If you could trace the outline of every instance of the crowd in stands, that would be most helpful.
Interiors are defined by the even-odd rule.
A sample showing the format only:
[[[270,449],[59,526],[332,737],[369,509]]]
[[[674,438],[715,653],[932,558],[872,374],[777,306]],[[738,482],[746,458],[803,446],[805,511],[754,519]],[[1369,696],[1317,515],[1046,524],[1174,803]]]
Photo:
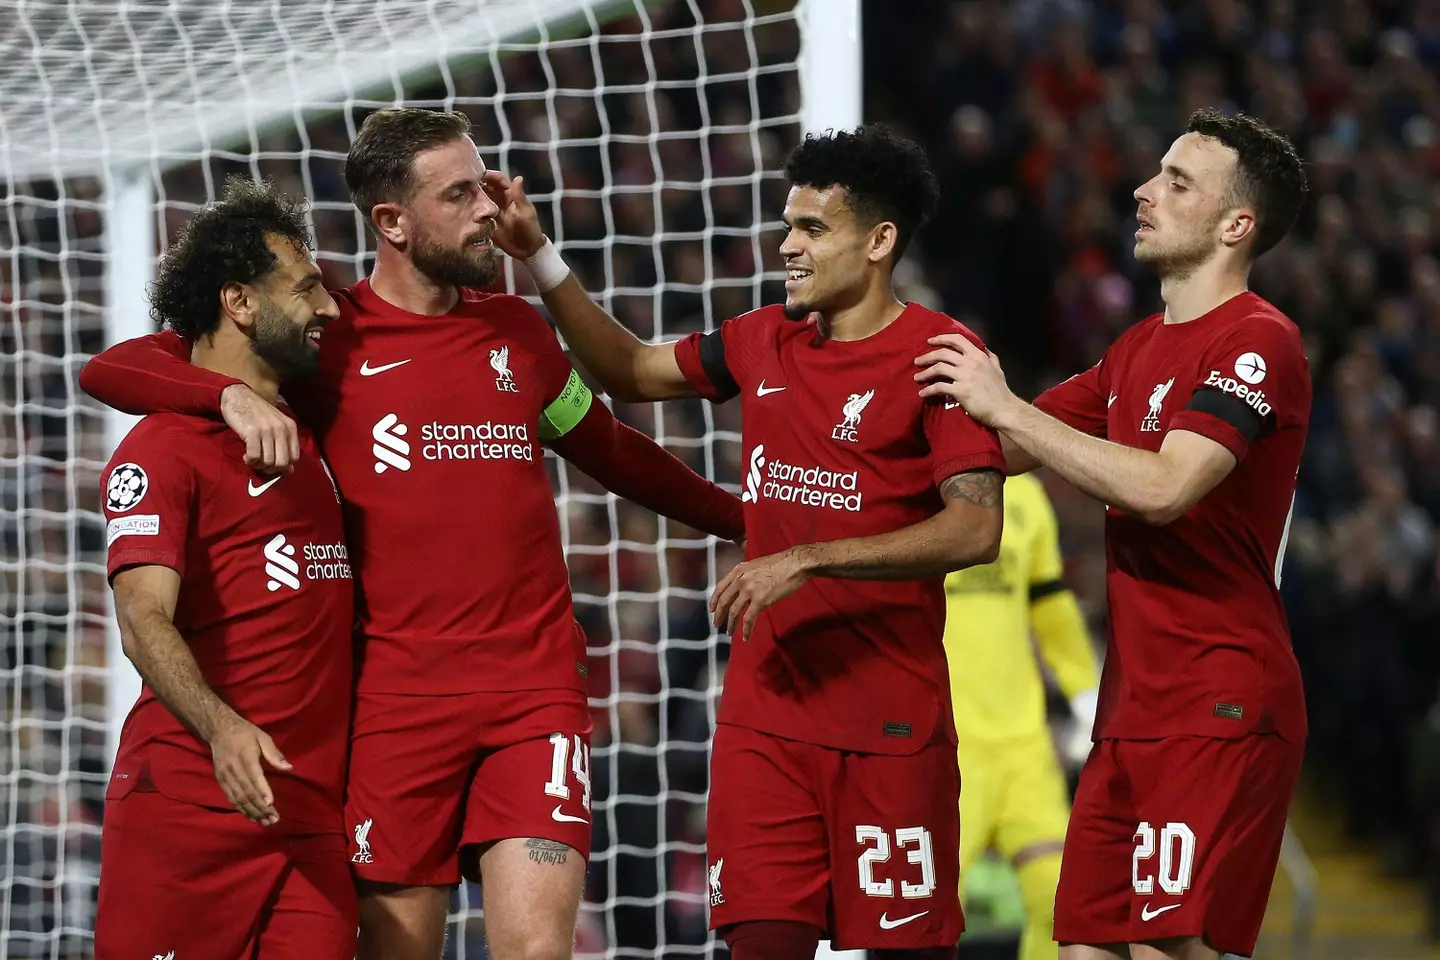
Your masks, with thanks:
[[[1157,284],[1131,256],[1136,186],[1150,177],[1191,111],[1206,104],[1253,113],[1292,136],[1306,161],[1314,194],[1292,237],[1258,264],[1253,285],[1301,325],[1311,364],[1316,402],[1282,580],[1310,707],[1309,777],[1343,808],[1347,830],[1383,845],[1397,874],[1440,875],[1440,648],[1433,643],[1440,596],[1440,100],[1440,0],[958,0],[865,4],[865,113],[922,141],[942,181],[942,211],[909,252],[897,277],[904,296],[950,312],[983,334],[1024,396],[1089,366],[1124,328],[1160,307]],[[606,43],[565,42],[452,72],[451,85],[405,88],[407,100],[466,111],[489,163],[524,176],[546,222],[584,283],[641,336],[680,336],[776,299],[783,156],[800,135],[799,28],[781,0],[675,0],[605,26]],[[98,499],[104,416],[74,385],[80,364],[104,345],[104,267],[99,183],[80,179],[5,185],[9,218],[0,218],[0,497],[5,643],[0,761],[0,854],[10,956],[83,956],[93,896],[104,783],[105,585]],[[579,614],[591,642],[596,728],[592,758],[597,834],[580,949],[671,956],[705,942],[704,819],[706,748],[727,653],[705,619],[705,588],[739,556],[604,496],[578,472],[554,463]],[[156,181],[169,235],[229,172],[252,172],[314,197],[317,243],[328,282],[345,286],[367,270],[365,229],[346,198],[341,162],[364,105],[259,136],[249,149],[167,169]],[[738,406],[616,406],[619,414],[719,481],[739,480]],[[1053,479],[1071,582],[1101,638],[1105,629],[1102,511]],[[483,957],[479,922],[470,920],[451,937],[451,952]]]

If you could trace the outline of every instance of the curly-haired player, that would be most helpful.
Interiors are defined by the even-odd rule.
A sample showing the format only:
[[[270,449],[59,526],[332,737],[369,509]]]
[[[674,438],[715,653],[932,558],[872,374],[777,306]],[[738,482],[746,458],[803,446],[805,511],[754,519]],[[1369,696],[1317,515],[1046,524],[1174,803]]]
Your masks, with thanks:
[[[146,417],[124,438],[103,475],[109,568],[122,644],[146,684],[124,725],[106,799],[95,951],[100,960],[139,956],[348,960],[355,956],[358,907],[347,861],[343,806],[353,684],[353,588],[339,500],[311,431],[297,426],[300,455],[287,475],[265,477],[242,463],[239,440],[217,420],[162,412]],[[185,339],[194,367],[236,379],[267,399],[277,397],[281,380],[309,377],[318,367],[318,339],[340,312],[310,254],[305,205],[265,185],[234,179],[221,199],[201,207],[166,251],[152,295],[153,314]]]
[[[783,214],[789,229],[780,249],[788,270],[785,301],[727,321],[717,331],[663,344],[645,345],[593,304],[544,237],[520,184],[493,173],[486,182],[501,208],[496,240],[526,262],[569,344],[614,396],[628,401],[700,396],[719,403],[743,394],[747,558],[719,583],[712,602],[716,623],[734,638],[713,751],[708,824],[708,888],[712,928],[722,931],[736,960],[808,960],[827,933],[838,947],[950,957],[964,925],[958,900],[958,775],[943,634],[946,572],[995,559],[1002,529],[1002,461],[998,438],[956,408],[917,398],[911,378],[914,355],[939,331],[973,336],[950,317],[896,299],[891,281],[894,264],[936,205],[938,189],[921,148],[877,126],[806,138],[786,163],[792,185]]]

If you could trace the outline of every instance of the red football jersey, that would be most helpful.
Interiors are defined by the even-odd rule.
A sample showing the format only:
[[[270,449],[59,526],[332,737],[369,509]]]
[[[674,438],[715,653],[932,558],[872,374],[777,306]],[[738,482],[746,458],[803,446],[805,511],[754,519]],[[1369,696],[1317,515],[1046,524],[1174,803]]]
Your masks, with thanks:
[[[818,341],[813,323],[786,321],[782,307],[772,306],[727,321],[712,335],[693,335],[675,345],[680,367],[700,395],[718,402],[744,394],[742,437],[747,467],[742,483],[749,558],[774,554],[795,545],[883,534],[920,522],[944,509],[938,484],[964,470],[1005,468],[998,437],[955,406],[921,400],[914,379],[914,358],[928,350],[927,338],[944,332],[974,336],[949,317],[911,303],[894,323],[860,342]],[[732,645],[718,721],[835,749],[888,754],[912,754],[938,734],[955,741],[943,636],[946,609],[942,577],[911,581],[872,581],[817,578],[761,613],[752,635]]]
[[[466,290],[460,303],[444,316],[419,316],[383,301],[364,280],[336,294],[342,316],[326,326],[319,374],[285,390],[302,418],[315,428],[344,495],[347,533],[361,578],[358,611],[364,643],[358,683],[362,692],[437,693],[563,689],[585,691],[585,640],[574,615],[558,520],[537,429],[544,411],[566,388],[572,368],[543,317],[520,297]],[[503,490],[503,498],[490,500],[483,494]]]
[[[1140,322],[1115,342],[1098,365],[1045,392],[1035,406],[1078,429],[1132,447],[1157,451],[1169,429],[1191,431],[1223,444],[1240,461],[1233,471],[1184,515],[1166,526],[1153,526],[1112,507],[1107,509],[1106,537],[1108,600],[1111,628],[1095,729],[1095,738],[1150,739],[1176,735],[1232,737],[1251,732],[1276,732],[1290,740],[1306,734],[1303,692],[1278,586],[1311,404],[1311,382],[1301,339],[1296,326],[1270,303],[1245,292],[1190,323],[1166,325],[1162,313]]]
[[[181,583],[173,622],[188,644],[209,686],[244,718],[267,732],[294,767],[291,772],[265,769],[281,821],[340,830],[352,699],[354,590],[338,495],[312,435],[301,427],[302,456],[290,475],[265,477],[243,466],[243,443],[221,422],[173,414],[157,414],[141,420],[121,443],[104,473],[109,575],[131,566],[161,565],[180,573]],[[216,780],[209,746],[183,727],[146,686],[124,724],[113,776],[117,788],[130,778],[148,776],[158,790],[173,799],[215,807],[232,808]]]

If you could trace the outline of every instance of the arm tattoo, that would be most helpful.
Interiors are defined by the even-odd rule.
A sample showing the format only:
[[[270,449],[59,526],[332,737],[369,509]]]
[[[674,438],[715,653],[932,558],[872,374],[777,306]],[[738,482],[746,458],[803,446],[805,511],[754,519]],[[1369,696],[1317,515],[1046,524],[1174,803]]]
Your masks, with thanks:
[[[545,839],[531,838],[526,841],[527,852],[528,858],[537,863],[550,864],[557,866],[564,865],[567,861],[567,856],[570,849],[566,844]]]
[[[997,471],[986,469],[955,474],[945,479],[941,485],[941,492],[946,499],[962,499],[983,508],[990,509],[998,507],[1002,502],[1003,478]]]

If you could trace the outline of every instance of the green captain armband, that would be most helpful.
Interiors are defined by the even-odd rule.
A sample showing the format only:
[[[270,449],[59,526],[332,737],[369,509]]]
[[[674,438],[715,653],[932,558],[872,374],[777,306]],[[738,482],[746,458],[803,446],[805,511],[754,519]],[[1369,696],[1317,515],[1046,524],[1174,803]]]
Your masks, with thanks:
[[[578,424],[588,411],[593,400],[593,394],[573,368],[561,394],[549,404],[541,414],[539,424],[539,439],[543,442],[551,441],[564,436]]]

